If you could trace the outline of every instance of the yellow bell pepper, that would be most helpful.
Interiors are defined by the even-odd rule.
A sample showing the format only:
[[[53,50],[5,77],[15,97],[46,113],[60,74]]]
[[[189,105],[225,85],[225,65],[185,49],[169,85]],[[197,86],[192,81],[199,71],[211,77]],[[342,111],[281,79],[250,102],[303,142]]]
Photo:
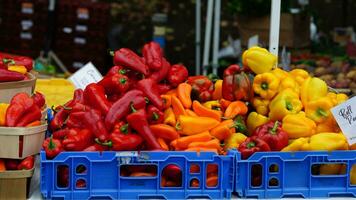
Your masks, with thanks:
[[[262,115],[267,115],[269,111],[269,108],[268,108],[270,101],[266,99],[263,99],[259,97],[255,97],[253,100],[252,104],[256,110],[257,112],[258,113]]]
[[[235,133],[231,134],[226,140],[225,138],[225,142],[224,149],[226,150],[233,149],[237,149],[241,143],[243,143],[246,139],[247,138],[244,134],[240,133]]]
[[[346,94],[340,93],[336,95],[337,105],[338,105],[342,103],[347,100],[348,100],[348,96]]]
[[[11,65],[10,67],[9,65],[7,69],[10,71],[19,72],[17,73],[26,74],[27,72],[27,68],[25,66],[19,65]]]
[[[248,115],[246,125],[251,136],[252,134],[258,126],[262,125],[268,122],[270,120],[267,117],[262,115],[255,112],[252,112]]]
[[[321,99],[311,101],[306,104],[305,111],[307,117],[313,120],[317,123],[321,123],[327,120],[331,115],[330,109],[334,106],[333,105],[329,97],[325,96],[327,97],[319,98]]]
[[[304,106],[306,106],[308,102],[320,99],[321,98],[327,96],[328,88],[326,82],[318,78],[314,77],[312,78],[308,78],[303,84],[301,88],[301,99]]]
[[[221,110],[221,106],[220,101],[216,100],[212,100],[214,101],[208,101],[204,103],[203,102],[203,106],[205,106],[207,108],[214,110]]]
[[[9,106],[9,104],[4,103],[0,103],[0,126],[4,126],[5,124],[5,118],[7,109]]]
[[[284,79],[279,79],[281,80],[278,91],[280,92],[288,88],[292,89],[293,91],[299,95],[300,91],[299,85],[298,84],[293,78],[289,77],[285,77]]]
[[[298,97],[298,94],[297,94],[290,89],[285,89],[285,90],[278,94],[271,102],[269,106],[269,117],[272,121],[281,120],[287,115],[290,114],[295,114],[302,110],[302,104]]]
[[[303,145],[301,149],[304,151],[319,151],[326,150],[324,151],[343,150],[347,150],[348,148],[348,144],[346,139],[344,135],[340,133],[324,132],[326,133],[320,133],[313,135],[309,138],[309,143]]]
[[[289,75],[301,86],[304,82],[304,81],[310,77],[308,72],[304,70],[300,69],[295,69],[291,71],[290,70]]]
[[[299,113],[297,114],[289,114],[287,115],[283,118],[282,129],[288,133],[289,138],[294,139],[302,137],[309,137],[314,134],[315,134],[316,130],[316,125],[314,121],[306,117],[304,113]]]
[[[277,63],[277,57],[268,51],[267,49],[254,46],[245,51],[242,56],[242,61],[243,65],[248,66],[254,73],[259,74],[260,74],[271,71],[273,67],[275,67]]]
[[[301,137],[301,138],[296,139],[287,146],[280,151],[285,152],[287,152],[300,151],[303,145],[307,144],[309,142],[309,138],[305,138]]]
[[[259,74],[255,76],[253,84],[253,89],[255,93],[260,95],[262,98],[267,99],[272,99],[276,94],[277,93],[280,81],[276,76],[271,73],[268,72],[268,73]]]
[[[327,96],[330,100],[332,102],[333,106],[337,105],[337,94],[333,92],[329,92],[328,91]]]
[[[339,130],[337,123],[333,117],[334,116],[331,116],[327,118],[324,122],[320,123],[318,123],[316,129],[316,133],[329,132],[337,132],[338,128]]]
[[[289,77],[289,75],[287,71],[285,71],[282,69],[278,67],[277,67],[270,72],[275,75],[275,76],[281,80],[282,80],[287,77]]]
[[[212,95],[213,100],[218,100],[222,98],[222,86],[223,80],[220,79],[216,81],[214,85],[214,91]]]

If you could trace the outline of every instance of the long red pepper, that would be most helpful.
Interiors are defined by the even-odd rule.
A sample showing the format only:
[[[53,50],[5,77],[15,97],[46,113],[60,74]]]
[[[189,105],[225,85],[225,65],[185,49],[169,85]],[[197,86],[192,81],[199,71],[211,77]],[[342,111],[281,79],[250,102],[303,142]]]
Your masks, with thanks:
[[[149,74],[149,70],[147,65],[143,63],[143,62],[139,56],[129,49],[125,48],[122,48],[117,51],[115,51],[113,60],[115,65],[122,65],[136,71],[141,73],[145,75],[147,75]]]
[[[59,129],[62,128],[67,118],[70,113],[70,109],[63,106],[58,106],[56,110],[57,110],[51,122],[49,127],[51,131],[54,131]]]
[[[85,126],[82,120],[84,116],[85,113],[84,110],[82,111],[71,111],[73,112],[69,115],[67,120],[66,121],[66,126],[69,128],[84,128]]]
[[[42,116],[40,108],[36,105],[30,109],[23,115],[15,126],[18,127],[23,127],[34,121],[39,120],[40,120]]]
[[[22,116],[33,107],[36,106],[33,99],[27,94],[25,93],[18,93],[11,99],[10,104],[10,105],[7,110],[6,115],[6,125],[9,127],[14,127],[18,123]]]
[[[62,142],[63,145],[66,150],[75,151],[81,151],[89,146],[93,143],[93,135],[90,130],[86,129],[84,129],[76,131],[76,134],[68,135]]]
[[[35,104],[40,108],[42,108],[45,104],[45,98],[43,94],[39,92],[36,92],[33,96],[32,94],[32,99],[33,99]]]
[[[32,169],[34,165],[35,157],[33,156],[29,156],[27,157],[23,160],[20,163],[17,167],[18,170],[28,170]]]
[[[20,73],[12,71],[9,71],[4,69],[0,69],[0,82],[4,82],[19,81],[23,80],[27,77],[26,76]]]
[[[31,58],[23,56],[18,56],[4,53],[0,53],[0,68],[7,68],[7,66],[13,65],[17,65],[17,66],[21,65],[26,67],[27,71],[31,71],[33,67],[33,61]]]
[[[153,105],[155,105],[158,109],[163,110],[164,108],[164,104],[162,99],[160,96],[159,90],[157,84],[151,79],[143,79],[136,83],[136,85],[137,89],[141,90]]]
[[[131,127],[139,133],[144,139],[150,150],[163,150],[159,143],[158,142],[155,136],[152,132],[147,121],[147,117],[146,113],[144,109],[140,109],[135,112],[130,114],[126,117],[127,122],[128,122],[130,127]]]
[[[111,104],[107,99],[105,95],[105,92],[103,87],[95,83],[92,83],[87,86],[86,87],[84,91],[84,98],[86,103],[92,107],[97,109],[100,110],[103,115],[105,115],[109,110],[111,106]]]
[[[82,103],[83,105],[84,101],[84,91],[81,89],[77,89],[74,91],[73,100],[74,101],[78,103]]]
[[[161,69],[162,65],[162,61],[163,53],[161,48],[159,44],[155,42],[149,42],[143,46],[142,52],[146,63],[149,67],[149,68],[153,70],[157,70]]]
[[[84,124],[95,136],[97,138],[102,142],[104,142],[108,140],[109,138],[109,134],[102,119],[102,117],[99,111],[92,109],[84,113],[83,119],[82,119]]]
[[[153,72],[149,77],[149,78],[153,80],[157,83],[158,83],[164,79],[165,79],[168,74],[169,71],[171,67],[170,63],[164,58],[162,58],[162,66],[160,70],[158,71]]]

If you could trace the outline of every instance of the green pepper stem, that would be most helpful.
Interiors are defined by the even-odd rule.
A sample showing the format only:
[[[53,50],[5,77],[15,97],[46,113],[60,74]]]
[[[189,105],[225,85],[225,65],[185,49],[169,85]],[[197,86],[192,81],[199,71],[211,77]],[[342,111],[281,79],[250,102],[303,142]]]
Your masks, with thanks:
[[[112,147],[112,141],[104,142],[100,142],[98,138],[95,138],[95,142],[101,145],[105,146]]]
[[[152,118],[155,122],[156,121],[159,119],[159,115],[155,112],[153,112]]]
[[[49,142],[48,148],[52,150],[55,148],[55,144],[53,142],[53,135],[51,135]]]
[[[286,101],[286,107],[288,111],[292,111],[293,109],[293,105],[290,103],[292,102]]]
[[[128,132],[128,124],[126,124],[120,127],[120,131],[125,134],[129,133]]]
[[[181,127],[179,122],[177,122],[175,126],[176,130],[181,130]]]
[[[138,111],[134,108],[133,102],[131,102],[130,105],[130,107],[133,113]]]
[[[127,79],[125,78],[120,78],[119,81],[121,84],[125,84],[127,81]]]
[[[264,82],[261,84],[261,88],[264,90],[267,90],[268,88],[268,84]]]
[[[253,142],[249,142],[247,145],[248,150],[249,149],[256,146],[257,145]]]
[[[276,121],[273,126],[271,130],[270,131],[271,134],[276,134],[277,129],[279,125],[279,121]]]
[[[318,108],[317,111],[316,111],[319,116],[327,117],[328,115],[326,111],[321,108]]]
[[[125,69],[121,69],[120,68],[119,73],[123,75],[126,74],[126,70]]]

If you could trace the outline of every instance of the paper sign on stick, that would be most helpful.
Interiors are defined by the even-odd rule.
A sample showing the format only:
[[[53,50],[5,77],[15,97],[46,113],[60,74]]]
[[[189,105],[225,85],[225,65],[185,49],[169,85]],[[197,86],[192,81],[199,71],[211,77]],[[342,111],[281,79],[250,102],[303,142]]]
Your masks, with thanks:
[[[103,78],[99,71],[96,68],[91,62],[89,62],[67,79],[70,80],[78,90],[78,88],[79,88],[84,90],[86,86],[90,84],[91,83],[96,83],[100,81]]]

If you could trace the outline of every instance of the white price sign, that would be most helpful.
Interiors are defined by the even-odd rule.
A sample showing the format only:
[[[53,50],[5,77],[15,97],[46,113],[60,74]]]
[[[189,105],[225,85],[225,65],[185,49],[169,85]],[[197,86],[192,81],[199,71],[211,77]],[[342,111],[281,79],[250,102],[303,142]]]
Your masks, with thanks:
[[[89,62],[75,73],[67,79],[73,83],[76,88],[79,88],[84,90],[86,86],[92,83],[96,83],[100,81],[103,77],[102,76],[95,66],[90,62]]]

